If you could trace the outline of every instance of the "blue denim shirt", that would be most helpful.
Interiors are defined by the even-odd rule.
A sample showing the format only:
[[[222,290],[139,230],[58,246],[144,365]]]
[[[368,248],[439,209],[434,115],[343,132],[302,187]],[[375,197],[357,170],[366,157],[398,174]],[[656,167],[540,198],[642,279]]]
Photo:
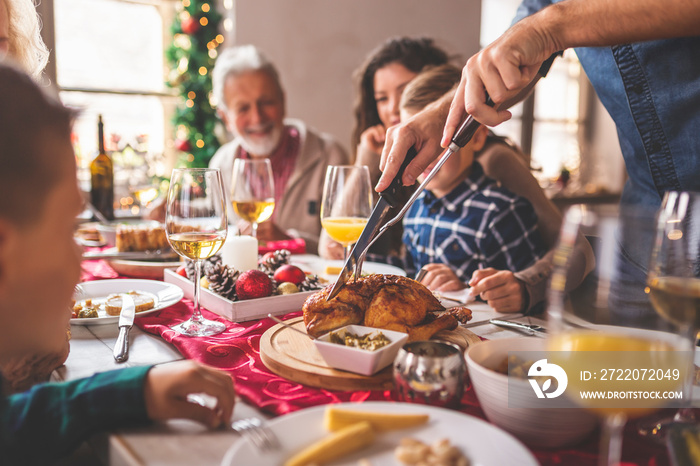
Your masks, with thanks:
[[[616,123],[621,148],[629,177],[623,192],[621,203],[625,205],[642,205],[655,208],[659,206],[664,192],[671,190],[700,191],[700,36],[604,47],[576,48],[576,54],[602,102]],[[519,20],[559,0],[524,0],[517,11],[515,21]]]

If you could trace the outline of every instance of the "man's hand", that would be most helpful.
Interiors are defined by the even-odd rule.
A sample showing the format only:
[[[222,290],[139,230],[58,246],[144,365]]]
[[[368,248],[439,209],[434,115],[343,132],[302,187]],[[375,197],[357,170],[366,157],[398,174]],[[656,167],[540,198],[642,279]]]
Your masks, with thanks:
[[[235,392],[232,378],[226,373],[200,364],[193,361],[177,361],[177,362],[155,366],[148,372],[144,387],[144,394],[147,413],[149,418],[156,421],[161,421],[171,419],[189,419],[197,421],[211,428],[215,428],[230,422],[235,402]],[[217,405],[212,409],[187,401],[187,395],[197,393],[204,393],[217,399]]]
[[[433,263],[425,265],[422,269],[427,271],[424,277],[420,282],[428,288],[434,291],[457,291],[465,288],[466,286],[457,276],[449,266],[444,264]]]
[[[499,38],[480,52],[469,59],[462,72],[462,78],[453,100],[442,137],[442,144],[445,148],[468,113],[483,125],[495,126],[511,118],[511,113],[506,109],[498,110],[499,105],[518,93],[533,79],[542,63],[553,53],[557,51],[557,45],[552,39],[551,34],[543,28],[542,13],[524,19],[514,25]],[[494,108],[486,105],[486,92],[494,103]]]
[[[523,311],[525,300],[525,287],[523,283],[514,276],[513,272],[488,268],[475,271],[467,285],[472,287],[470,291],[473,297],[479,296],[496,311],[501,313],[518,312]]]
[[[405,186],[413,185],[416,179],[442,152],[439,142],[452,93],[431,105],[401,124],[388,129],[379,167],[383,172],[375,189],[380,192],[387,188],[397,174],[410,148],[415,147],[417,154],[413,161],[408,165],[403,174],[402,181]]]

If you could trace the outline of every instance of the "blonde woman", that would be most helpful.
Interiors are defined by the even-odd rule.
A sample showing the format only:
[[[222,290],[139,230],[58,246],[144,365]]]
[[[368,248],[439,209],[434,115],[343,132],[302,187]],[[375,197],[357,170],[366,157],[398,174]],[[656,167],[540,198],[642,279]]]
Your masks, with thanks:
[[[40,35],[41,25],[33,0],[0,0],[0,60],[9,57],[35,79],[38,80],[48,61],[49,52]]]

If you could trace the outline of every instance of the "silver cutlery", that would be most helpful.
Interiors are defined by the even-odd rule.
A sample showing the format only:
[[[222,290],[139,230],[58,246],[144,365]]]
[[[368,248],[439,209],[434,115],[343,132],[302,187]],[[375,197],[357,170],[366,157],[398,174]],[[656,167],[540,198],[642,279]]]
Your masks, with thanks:
[[[488,323],[502,327],[523,331],[530,335],[544,337],[548,334],[545,328],[538,325],[526,324],[518,322],[511,321],[498,319],[490,319]]]
[[[233,422],[231,425],[232,429],[251,441],[255,447],[262,451],[269,451],[276,450],[280,448],[279,440],[271,429],[264,424],[262,420],[252,417]]]
[[[133,324],[135,316],[135,305],[132,297],[126,293],[121,295],[122,302],[122,306],[119,319],[119,334],[114,348],[113,355],[115,360],[120,363],[125,362],[128,358],[129,342],[128,338],[130,330]]]

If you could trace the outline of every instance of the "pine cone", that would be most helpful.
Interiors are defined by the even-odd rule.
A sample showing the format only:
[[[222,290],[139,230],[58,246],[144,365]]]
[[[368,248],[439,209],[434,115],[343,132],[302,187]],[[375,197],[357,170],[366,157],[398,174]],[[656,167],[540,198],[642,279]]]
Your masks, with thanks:
[[[321,289],[324,285],[320,283],[320,281],[317,275],[307,275],[306,279],[298,285],[299,291],[309,291]]]
[[[210,290],[230,300],[236,300],[236,294],[235,287],[236,281],[239,275],[239,272],[233,268],[221,263],[209,266],[206,276],[209,282],[209,290]]]
[[[276,270],[283,265],[288,264],[290,259],[291,254],[289,250],[283,249],[281,250],[277,250],[271,253],[266,254],[261,260],[259,264],[259,269],[269,275],[273,275]]]
[[[205,259],[202,263],[202,267],[201,276],[204,277],[208,275],[210,271],[213,267],[222,263],[222,259],[220,255],[214,255],[209,258]],[[186,264],[185,264],[187,276],[189,280],[194,280],[195,272],[195,262],[191,260],[186,260]]]

